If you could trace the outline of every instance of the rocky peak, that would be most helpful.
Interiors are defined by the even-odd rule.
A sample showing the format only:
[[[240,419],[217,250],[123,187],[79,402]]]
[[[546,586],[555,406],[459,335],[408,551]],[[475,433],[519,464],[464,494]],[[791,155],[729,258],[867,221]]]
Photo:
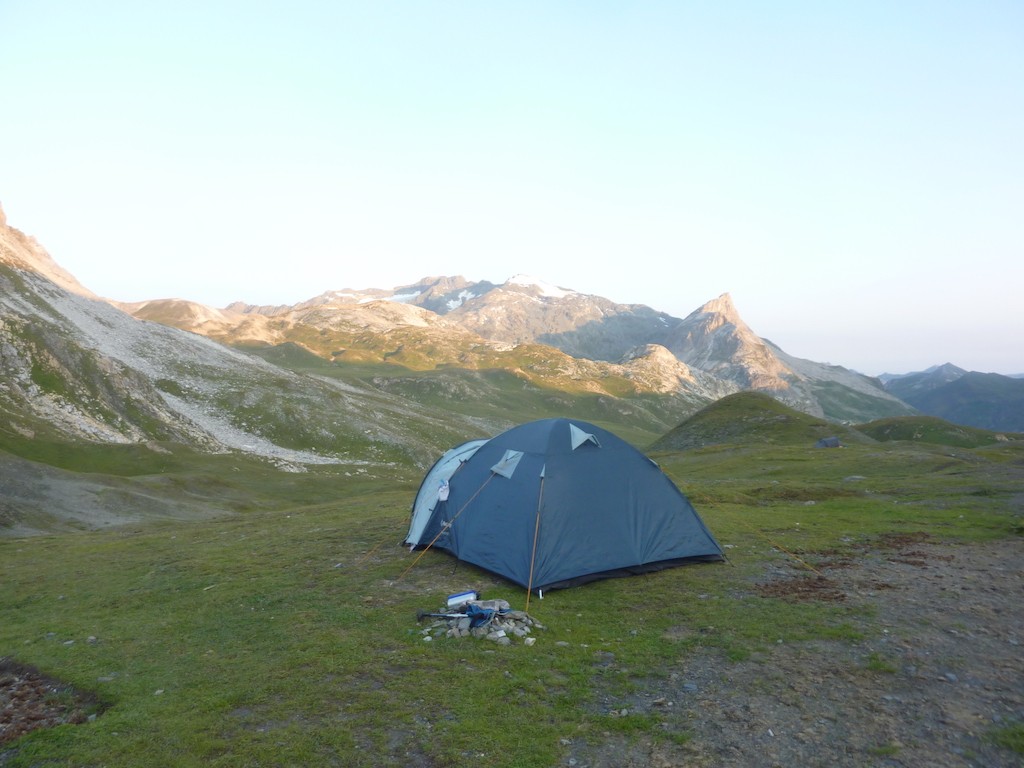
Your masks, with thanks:
[[[691,366],[710,372],[745,387],[766,390],[784,390],[789,388],[789,371],[773,353],[767,344],[751,330],[739,316],[729,294],[726,293],[706,303],[680,322],[668,334],[666,346],[677,358]]]
[[[951,363],[947,362],[925,372],[936,378],[947,382],[956,380],[965,375],[967,371]]]
[[[726,292],[702,305],[696,312],[713,316],[717,318],[722,322],[729,322],[735,325],[741,325],[742,321],[731,297],[730,293]]]
[[[0,208],[0,263],[4,263],[21,270],[36,273],[72,293],[90,298],[97,298],[94,294],[79,283],[76,278],[57,264],[48,253],[33,237],[29,237],[19,230],[8,225],[5,214]]]

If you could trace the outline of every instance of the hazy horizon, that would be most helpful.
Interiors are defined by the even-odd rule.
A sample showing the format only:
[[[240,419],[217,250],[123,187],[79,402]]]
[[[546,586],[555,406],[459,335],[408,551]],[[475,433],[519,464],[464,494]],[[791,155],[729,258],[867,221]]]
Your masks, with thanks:
[[[59,264],[97,294],[127,302],[175,296],[220,308],[230,303],[292,304],[338,288],[394,288],[433,273],[500,282],[519,272],[620,303],[641,303],[679,317],[728,292],[748,326],[792,355],[874,374],[916,371],[949,361],[967,370],[1022,373],[1024,201],[1024,6],[1012,2],[829,6],[803,1],[698,6],[666,2],[496,6],[434,2],[375,4],[318,1],[153,5],[110,0],[88,5],[54,0],[0,4],[0,56],[9,118],[0,123],[0,198],[11,225],[37,238]]]

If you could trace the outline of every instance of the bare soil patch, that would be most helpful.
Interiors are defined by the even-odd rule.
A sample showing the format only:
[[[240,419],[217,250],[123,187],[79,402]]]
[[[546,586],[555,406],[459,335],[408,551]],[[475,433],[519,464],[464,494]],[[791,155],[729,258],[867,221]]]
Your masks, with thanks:
[[[84,723],[101,708],[101,703],[94,694],[77,690],[71,686],[42,673],[33,667],[0,657],[0,746],[35,730],[69,723],[76,724]]]
[[[601,697],[605,711],[654,716],[666,737],[634,740],[607,733],[602,743],[571,742],[568,764],[580,768],[695,766],[701,768],[849,767],[1022,768],[1024,757],[992,741],[993,730],[1024,721],[1024,544],[1020,538],[980,544],[938,543],[923,535],[885,537],[857,557],[837,559],[814,576],[794,561],[791,571],[753,587],[758,594],[785,599],[835,601],[866,606],[862,642],[817,642],[776,645],[749,659],[734,663],[712,649],[680,656],[678,664],[645,683],[642,692],[627,698]]]

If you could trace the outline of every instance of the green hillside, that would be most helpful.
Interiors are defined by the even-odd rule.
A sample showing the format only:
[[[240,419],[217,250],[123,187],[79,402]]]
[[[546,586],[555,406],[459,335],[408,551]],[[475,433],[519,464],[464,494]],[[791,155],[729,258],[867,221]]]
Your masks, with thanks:
[[[248,346],[247,351],[295,372],[314,374],[344,382],[393,404],[412,403],[423,413],[435,413],[443,419],[458,414],[463,430],[467,422],[481,425],[478,430],[457,435],[441,433],[427,423],[423,441],[432,439],[436,455],[464,439],[494,435],[513,425],[542,418],[571,416],[595,423],[610,430],[638,446],[646,445],[705,403],[678,395],[642,393],[623,388],[619,383],[601,378],[600,388],[564,373],[558,376],[537,373],[554,371],[548,352],[539,353],[540,347],[523,348],[513,367],[502,367],[496,359],[494,367],[467,368],[456,366],[410,368],[395,361],[331,362],[291,342],[272,346]],[[416,430],[416,417],[410,417],[409,428]]]
[[[934,416],[915,416],[883,419],[857,426],[857,430],[879,441],[902,440],[969,448],[989,445],[1000,442],[1017,441],[1024,441],[1024,434],[998,433],[988,430],[955,424]]]
[[[845,444],[870,442],[869,438],[851,428],[799,412],[764,394],[752,392],[740,392],[723,398],[705,407],[682,422],[650,445],[652,451],[683,450],[725,444],[745,445],[766,443],[771,444],[813,446],[821,438],[836,436]]]

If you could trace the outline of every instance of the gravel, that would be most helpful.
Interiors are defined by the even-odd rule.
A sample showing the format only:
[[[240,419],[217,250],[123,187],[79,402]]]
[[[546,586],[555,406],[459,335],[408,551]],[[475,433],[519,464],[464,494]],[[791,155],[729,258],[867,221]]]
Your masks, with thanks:
[[[656,717],[669,738],[644,737],[632,743],[609,734],[599,743],[571,742],[565,764],[579,768],[659,766],[774,767],[900,766],[1021,768],[1024,757],[992,742],[992,730],[1024,722],[1024,611],[1024,541],[1018,538],[981,544],[942,544],[918,537],[890,537],[887,546],[834,562],[811,581],[799,566],[756,587],[764,594],[785,596],[787,585],[794,588],[788,599],[844,600],[871,608],[861,625],[864,641],[778,644],[742,662],[731,662],[711,649],[684,657],[662,677],[648,681],[640,693],[627,700],[602,699],[606,712],[648,713]],[[808,584],[818,582],[818,595]]]

